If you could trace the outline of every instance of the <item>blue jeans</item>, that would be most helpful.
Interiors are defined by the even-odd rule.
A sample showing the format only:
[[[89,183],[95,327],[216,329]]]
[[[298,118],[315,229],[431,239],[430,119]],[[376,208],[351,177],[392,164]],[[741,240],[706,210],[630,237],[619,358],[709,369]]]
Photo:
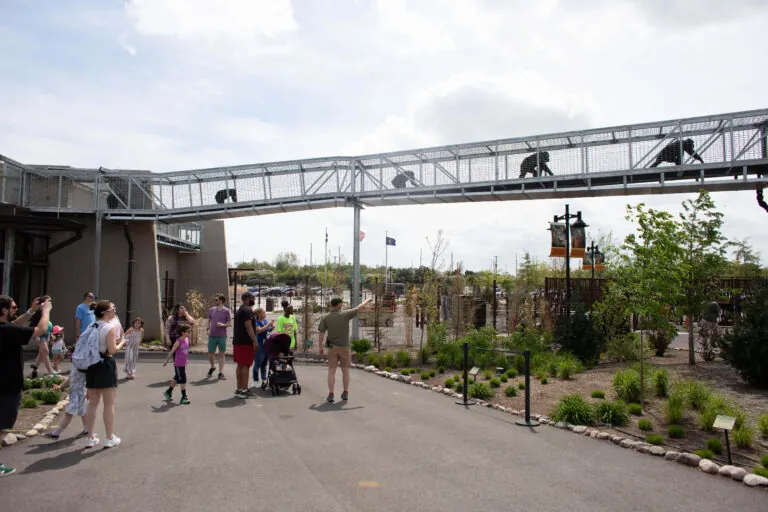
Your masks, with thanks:
[[[258,350],[255,355],[254,359],[253,374],[253,380],[258,382],[259,378],[259,368],[260,370],[262,380],[266,380],[267,360],[267,356],[265,352],[264,347],[262,342],[258,342]]]

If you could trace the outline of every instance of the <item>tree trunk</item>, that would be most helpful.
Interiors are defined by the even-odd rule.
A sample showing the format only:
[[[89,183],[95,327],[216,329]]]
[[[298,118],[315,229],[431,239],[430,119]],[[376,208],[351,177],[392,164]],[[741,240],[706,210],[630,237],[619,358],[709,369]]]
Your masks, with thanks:
[[[695,354],[695,346],[694,327],[692,315],[688,315],[688,334],[689,338],[688,342],[689,350],[689,365],[696,365]]]

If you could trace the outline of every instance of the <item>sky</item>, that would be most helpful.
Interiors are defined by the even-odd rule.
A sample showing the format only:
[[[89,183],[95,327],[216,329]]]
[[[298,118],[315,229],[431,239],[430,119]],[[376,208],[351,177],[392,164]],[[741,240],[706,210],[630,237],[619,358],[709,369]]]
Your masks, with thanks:
[[[768,2],[761,0],[419,0],[218,0],[42,1],[3,0],[0,4],[0,59],[4,73],[0,85],[0,153],[25,163],[171,171],[335,155],[350,155],[767,108],[768,69],[764,65],[764,29],[768,24]],[[496,256],[500,270],[514,271],[515,261],[527,251],[542,261],[549,255],[548,221],[565,210],[563,199],[373,208],[362,211],[361,263],[383,265],[386,233],[398,243],[387,252],[389,265],[405,267],[427,261],[439,229],[448,243],[443,267],[453,258],[472,270],[488,269]],[[281,252],[295,252],[301,262],[321,262],[326,228],[332,260],[340,251],[345,262],[352,258],[353,212],[349,208],[226,220],[228,261],[272,260]],[[676,213],[688,195],[570,199],[571,211],[581,210],[593,237],[610,233],[619,241],[633,229],[624,219],[625,204],[641,202]],[[714,193],[714,199],[725,216],[724,232],[730,239],[747,240],[768,259],[768,230],[752,191]]]

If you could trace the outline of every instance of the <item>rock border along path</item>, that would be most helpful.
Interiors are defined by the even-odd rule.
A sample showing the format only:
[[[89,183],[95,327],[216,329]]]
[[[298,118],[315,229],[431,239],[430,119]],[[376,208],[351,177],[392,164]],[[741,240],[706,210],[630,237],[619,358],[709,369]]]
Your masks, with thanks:
[[[24,434],[18,434],[11,432],[9,432],[1,438],[2,447],[6,447],[14,445],[18,442],[39,435],[49,428],[59,415],[61,411],[65,409],[69,402],[69,398],[67,396],[56,404],[53,408],[48,411],[40,421]]]
[[[573,425],[562,422],[555,422],[543,415],[533,413],[529,416],[544,425],[569,431],[573,434],[613,443],[618,446],[655,457],[663,457],[667,461],[673,461],[685,466],[695,468],[705,474],[716,475],[740,482],[749,487],[760,487],[768,489],[768,479],[757,474],[749,473],[743,468],[730,465],[721,465],[692,453],[673,451],[628,437],[618,436],[589,427],[581,425]],[[387,379],[417,387],[453,398],[462,398],[463,395],[441,386],[433,386],[423,382],[414,380],[412,377],[380,370],[374,366],[353,363],[352,367],[368,372]],[[476,405],[495,409],[501,412],[517,416],[524,416],[526,411],[520,411],[482,400],[476,400]],[[301,360],[306,363],[323,364],[325,360],[313,359]]]

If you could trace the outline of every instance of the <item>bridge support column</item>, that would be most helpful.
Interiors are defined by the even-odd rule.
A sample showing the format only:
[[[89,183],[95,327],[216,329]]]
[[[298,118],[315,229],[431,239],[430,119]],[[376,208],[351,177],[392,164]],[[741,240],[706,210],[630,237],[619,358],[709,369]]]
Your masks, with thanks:
[[[96,214],[94,244],[93,291],[94,295],[99,299],[101,299],[100,294],[100,268],[101,254],[102,232],[102,213],[97,211]]]
[[[358,204],[354,204],[354,222],[353,245],[353,278],[351,302],[352,307],[355,307],[361,303],[360,294],[360,215],[362,207]],[[352,333],[353,339],[359,339],[359,321],[355,319],[352,326]]]

